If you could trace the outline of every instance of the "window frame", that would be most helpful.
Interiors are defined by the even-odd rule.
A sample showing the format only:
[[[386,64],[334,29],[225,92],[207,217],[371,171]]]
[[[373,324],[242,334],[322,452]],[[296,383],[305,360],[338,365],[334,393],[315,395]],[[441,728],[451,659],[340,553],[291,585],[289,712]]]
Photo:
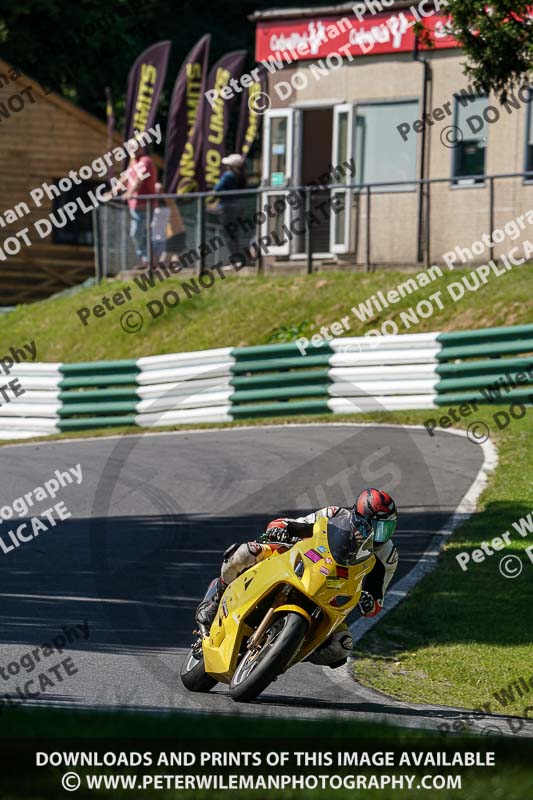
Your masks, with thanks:
[[[451,164],[450,189],[470,189],[483,188],[487,186],[486,155],[488,148],[488,135],[485,151],[485,157],[483,169],[483,180],[473,180],[467,176],[461,177],[455,175],[458,158],[459,147],[455,147],[451,148]],[[453,120],[453,126],[456,130],[460,129],[458,124],[459,120],[459,105],[458,98],[462,95],[457,92],[453,94],[454,107]],[[484,94],[476,94],[474,98],[478,99],[485,98],[488,104],[489,97]]]
[[[345,254],[350,252],[351,226],[351,190],[349,184],[352,180],[346,173],[343,181],[347,188],[331,190],[330,197],[339,194],[344,196],[344,228],[342,241],[336,241],[336,230],[337,217],[332,206],[330,210],[330,251],[334,254]],[[342,114],[347,114],[346,141],[346,158],[355,158],[354,149],[354,105],[350,103],[338,103],[333,108],[332,145],[332,164],[339,164],[341,157],[338,151],[340,118]]]
[[[262,207],[273,199],[275,201],[279,196],[286,197],[290,191],[290,187],[293,183],[294,159],[293,149],[295,138],[299,134],[295,130],[297,113],[293,107],[283,108],[270,108],[265,112],[263,127],[263,142],[262,179],[261,184],[263,189],[269,189],[261,193],[261,203]],[[285,118],[287,126],[286,133],[286,165],[285,180],[282,186],[276,187],[269,186],[271,175],[272,119]],[[269,254],[275,256],[290,256],[292,241],[287,241],[280,245],[270,245]],[[283,214],[283,221],[286,225],[290,224],[291,206],[286,202]],[[267,214],[265,220],[261,226],[261,235],[266,237],[269,233],[270,218]]]
[[[352,146],[353,154],[357,164],[357,150],[358,146],[357,125],[358,110],[360,106],[393,105],[404,105],[416,103],[418,112],[422,99],[418,96],[409,96],[407,97],[402,97],[363,99],[359,99],[353,102],[353,119]],[[412,193],[418,191],[418,184],[415,183],[418,178],[418,170],[421,154],[421,142],[422,138],[419,133],[413,130],[412,132],[417,138],[417,143],[415,161],[415,173],[414,182],[404,186],[391,187],[390,185],[376,186],[375,183],[370,183],[370,190],[371,194],[385,194]],[[361,193],[367,190],[363,188],[358,188],[353,191]],[[414,120],[421,119],[417,115]],[[364,186],[368,185],[367,181]]]
[[[528,177],[524,174],[528,172],[527,165],[528,159],[529,141],[530,137],[533,133],[533,88],[529,86],[529,98],[525,106],[526,110],[525,129],[524,155],[523,166],[523,183],[529,185],[533,184],[533,155],[532,160],[531,169],[528,171],[532,174]],[[533,144],[531,146],[533,149]]]

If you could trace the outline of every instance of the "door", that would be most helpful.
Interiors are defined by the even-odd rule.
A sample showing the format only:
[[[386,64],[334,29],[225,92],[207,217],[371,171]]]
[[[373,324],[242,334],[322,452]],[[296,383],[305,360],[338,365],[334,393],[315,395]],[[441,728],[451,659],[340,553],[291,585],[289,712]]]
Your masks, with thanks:
[[[265,116],[265,142],[263,152],[263,184],[271,188],[262,195],[262,207],[270,209],[267,218],[262,227],[262,235],[273,235],[280,244],[272,244],[269,248],[269,254],[276,255],[289,255],[290,249],[290,242],[287,236],[283,231],[283,224],[288,226],[290,222],[290,205],[282,199],[289,193],[285,190],[291,186],[293,174],[293,163],[294,109],[270,109]],[[278,186],[280,191],[275,191]]]
[[[327,257],[330,253],[330,216],[328,212],[328,203],[330,195],[329,185],[333,180],[331,157],[332,150],[333,106],[323,107],[300,108],[296,110],[297,129],[300,137],[295,138],[295,178],[298,185],[314,187],[310,194],[310,203],[311,221],[306,224],[305,213],[305,191],[299,195],[298,208],[294,209],[292,218],[298,222],[298,229],[308,229],[311,242],[311,249],[315,257]],[[306,251],[306,235],[297,233],[294,238],[292,251],[294,258],[302,258]]]
[[[351,192],[354,190],[338,188],[332,190],[332,195],[338,201],[332,205],[330,221],[330,248],[332,253],[347,253],[350,249],[350,226]],[[346,162],[350,162],[353,155],[353,106],[349,104],[339,104],[334,107],[333,123],[332,162],[333,166],[341,166]],[[343,169],[338,172],[334,182],[338,184],[349,184],[357,181],[357,176],[351,177],[349,169]]]

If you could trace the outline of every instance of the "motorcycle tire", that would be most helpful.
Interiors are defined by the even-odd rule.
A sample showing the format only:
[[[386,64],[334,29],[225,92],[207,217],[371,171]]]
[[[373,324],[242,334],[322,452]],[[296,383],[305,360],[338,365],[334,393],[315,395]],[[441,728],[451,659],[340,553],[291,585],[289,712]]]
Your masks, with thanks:
[[[204,657],[197,658],[192,648],[188,654],[182,665],[180,674],[181,680],[185,688],[192,692],[209,692],[218,682],[204,671]]]
[[[305,618],[294,612],[289,612],[275,618],[267,630],[262,648],[257,655],[248,651],[238,664],[230,684],[230,695],[236,702],[248,702],[256,698],[284,669],[294,654],[300,647],[307,632],[308,623]]]

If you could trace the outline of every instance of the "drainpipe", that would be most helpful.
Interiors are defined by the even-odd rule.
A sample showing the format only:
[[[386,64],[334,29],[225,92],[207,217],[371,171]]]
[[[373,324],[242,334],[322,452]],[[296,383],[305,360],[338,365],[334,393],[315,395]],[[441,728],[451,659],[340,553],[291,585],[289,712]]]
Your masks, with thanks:
[[[426,178],[427,146],[427,129],[426,118],[429,102],[429,97],[432,80],[432,70],[430,60],[419,55],[419,36],[416,34],[413,52],[413,60],[419,62],[423,65],[423,103],[422,118],[424,122],[421,139],[421,157],[419,177],[421,181]],[[417,251],[417,261],[420,263],[424,261],[424,247],[423,238],[424,216],[424,193],[427,189],[426,184],[419,184]],[[430,221],[426,219],[426,225]]]

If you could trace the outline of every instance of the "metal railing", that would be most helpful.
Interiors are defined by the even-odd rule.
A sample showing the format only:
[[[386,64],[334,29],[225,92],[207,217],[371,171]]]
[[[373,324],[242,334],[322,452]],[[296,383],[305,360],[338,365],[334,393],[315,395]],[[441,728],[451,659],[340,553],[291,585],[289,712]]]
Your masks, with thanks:
[[[431,244],[432,226],[447,223],[432,213],[432,188],[447,184],[453,192],[468,189],[486,190],[486,232],[493,232],[495,225],[497,182],[512,179],[521,179],[523,187],[533,189],[533,171],[489,175],[475,175],[462,178],[433,178],[365,183],[334,184],[326,186],[267,186],[221,193],[197,192],[180,195],[163,194],[138,196],[137,200],[145,204],[138,224],[143,225],[147,263],[156,266],[155,251],[161,249],[161,241],[154,240],[154,210],[174,203],[183,224],[178,250],[170,252],[182,267],[191,267],[200,273],[219,264],[232,263],[232,257],[241,254],[262,273],[265,256],[275,255],[275,235],[288,219],[293,235],[287,244],[305,260],[308,273],[313,271],[318,252],[322,254],[325,232],[309,221],[318,197],[340,196],[344,204],[338,213],[349,214],[350,245],[341,258],[371,271],[377,267],[373,254],[373,236],[380,213],[373,214],[376,199],[384,196],[397,198],[398,213],[402,213],[406,192],[417,192],[418,204],[412,220],[416,257],[400,262],[430,266],[432,262]],[[136,258],[134,243],[129,231],[131,221],[127,203],[112,200],[93,211],[96,275],[99,280],[132,267]],[[476,191],[472,196],[472,212],[480,213],[479,195]],[[510,212],[506,198],[505,210],[506,218],[512,218],[526,209],[516,208]],[[489,249],[491,259],[496,255],[492,238]],[[326,231],[335,221],[330,215]],[[449,247],[454,247],[459,243],[452,241]]]

